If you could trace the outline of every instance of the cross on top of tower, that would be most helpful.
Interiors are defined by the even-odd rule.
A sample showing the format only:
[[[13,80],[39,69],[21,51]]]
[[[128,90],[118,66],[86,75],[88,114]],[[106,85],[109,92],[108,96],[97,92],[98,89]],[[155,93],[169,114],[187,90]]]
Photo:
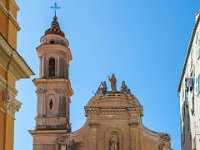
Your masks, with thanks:
[[[58,3],[54,3],[54,6],[49,7],[52,9],[54,9],[55,13],[55,17],[56,15],[56,13],[58,9],[61,9],[61,7],[56,4]]]

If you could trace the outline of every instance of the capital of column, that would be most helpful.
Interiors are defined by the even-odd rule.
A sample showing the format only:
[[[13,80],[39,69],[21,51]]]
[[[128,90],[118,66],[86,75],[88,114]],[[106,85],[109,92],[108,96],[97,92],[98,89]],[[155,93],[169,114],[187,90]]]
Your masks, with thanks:
[[[15,113],[17,110],[18,112],[21,107],[22,103],[16,100],[14,95],[10,94],[7,90],[5,93],[4,91],[4,98],[3,96],[4,105],[4,109],[5,113],[7,113],[13,117],[15,118]]]

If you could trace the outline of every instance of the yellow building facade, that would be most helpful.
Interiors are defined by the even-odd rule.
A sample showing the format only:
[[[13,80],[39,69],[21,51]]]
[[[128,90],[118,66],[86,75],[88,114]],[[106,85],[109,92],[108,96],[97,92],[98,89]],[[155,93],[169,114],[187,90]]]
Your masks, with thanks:
[[[16,101],[16,96],[18,92],[16,88],[16,81],[20,79],[28,78],[35,73],[31,70],[28,66],[21,56],[20,56],[16,50],[17,44],[17,33],[20,29],[20,28],[17,22],[17,13],[19,9],[18,5],[16,4],[15,0],[0,0],[0,150],[12,150],[14,141],[14,128],[15,112],[18,111],[22,104],[17,100]]]

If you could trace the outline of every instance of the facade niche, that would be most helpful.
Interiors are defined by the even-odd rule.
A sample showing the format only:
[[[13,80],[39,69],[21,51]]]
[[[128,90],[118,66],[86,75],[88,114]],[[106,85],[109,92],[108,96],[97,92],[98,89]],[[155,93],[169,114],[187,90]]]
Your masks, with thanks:
[[[55,110],[56,112],[55,103],[56,105],[55,100],[55,96],[52,94],[51,94],[47,96],[46,110],[46,115],[49,116],[50,116],[55,113],[56,113]]]
[[[50,109],[51,110],[53,106],[53,102],[51,98],[49,105]]]
[[[50,58],[49,63],[49,77],[55,77],[55,59],[54,58]]]

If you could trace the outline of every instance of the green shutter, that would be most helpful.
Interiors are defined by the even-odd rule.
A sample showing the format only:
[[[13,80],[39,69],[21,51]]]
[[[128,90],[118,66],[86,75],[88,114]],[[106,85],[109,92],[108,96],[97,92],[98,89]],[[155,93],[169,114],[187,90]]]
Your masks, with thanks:
[[[198,46],[200,46],[200,39],[198,39]]]
[[[196,77],[195,84],[195,89],[197,95],[198,93],[198,77]]]
[[[200,74],[198,77],[198,86],[197,84],[198,88],[197,87],[198,91],[197,93],[199,94],[200,88]]]

